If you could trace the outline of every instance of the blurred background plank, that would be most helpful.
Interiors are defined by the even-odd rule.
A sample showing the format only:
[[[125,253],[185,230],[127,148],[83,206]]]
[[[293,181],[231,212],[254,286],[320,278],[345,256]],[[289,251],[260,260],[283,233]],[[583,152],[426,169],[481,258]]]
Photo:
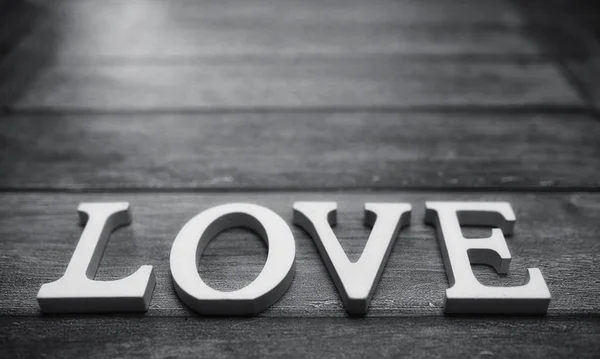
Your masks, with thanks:
[[[548,57],[542,55],[523,30],[523,18],[509,2],[464,0],[455,1],[417,0],[363,2],[355,0],[301,1],[254,0],[223,4],[218,1],[199,1],[179,0],[166,3],[157,0],[123,1],[62,1],[48,11],[33,31],[4,62],[0,74],[12,80],[0,83],[0,104],[10,111],[66,111],[87,109],[97,111],[162,111],[303,107],[309,108],[364,107],[410,108],[417,106],[581,106],[581,100]]]
[[[219,1],[200,1],[178,0],[167,2],[156,0],[110,1],[58,1],[38,24],[33,34],[20,43],[18,51],[31,52],[38,56],[52,55],[55,61],[65,62],[142,61],[192,61],[196,57],[237,56],[313,56],[379,54],[426,55],[495,55],[500,57],[535,54],[539,51],[523,31],[520,16],[510,5],[495,1],[478,2],[473,0],[452,1],[412,0],[395,1],[379,0],[367,3],[358,0],[294,1],[259,0],[242,0],[228,1],[226,7]]]
[[[38,22],[42,7],[37,2],[29,1],[0,0],[0,65],[4,59],[9,54],[18,46],[23,38],[27,36],[32,27],[35,27],[34,23]]]
[[[65,189],[69,190],[102,189],[178,189],[257,188],[266,190],[283,189],[401,188],[532,189],[572,188],[597,191],[600,187],[600,169],[598,165],[600,154],[600,127],[595,119],[585,115],[564,114],[544,115],[521,113],[483,111],[474,113],[346,112],[285,112],[160,115],[136,114],[94,115],[90,114],[10,116],[0,122],[0,172],[0,186],[6,189]]]
[[[553,295],[547,316],[594,315],[600,312],[599,268],[595,263],[600,255],[597,236],[600,231],[600,194],[573,193],[569,194],[505,194],[479,193],[451,194],[444,192],[334,193],[330,192],[226,193],[202,194],[4,194],[0,198],[0,315],[37,315],[39,311],[35,295],[42,284],[56,280],[63,275],[81,233],[77,220],[77,207],[80,202],[130,201],[134,224],[113,234],[100,265],[97,279],[108,280],[126,277],[145,264],[154,265],[157,283],[147,316],[191,316],[195,315],[177,297],[172,284],[169,266],[170,249],[174,239],[183,225],[200,211],[219,204],[238,202],[263,205],[279,214],[292,228],[296,242],[296,275],[289,290],[280,301],[259,315],[271,317],[302,317],[347,316],[336,290],[310,237],[292,224],[292,203],[299,200],[338,201],[338,224],[335,231],[351,261],[359,258],[370,232],[363,224],[364,202],[407,202],[413,205],[411,226],[400,233],[370,307],[368,316],[442,316],[444,294],[448,283],[433,228],[424,225],[424,202],[430,200],[509,201],[515,210],[517,225],[514,235],[506,239],[512,255],[510,274],[499,277],[491,267],[474,266],[478,279],[487,285],[522,285],[527,268],[539,267]],[[256,235],[244,230],[232,230],[218,237],[209,247],[200,261],[199,271],[210,285],[221,290],[239,289],[250,283],[261,272],[268,251]],[[466,235],[484,237],[491,235],[490,229],[466,229]]]
[[[63,111],[76,110],[111,111],[176,111],[271,108],[317,108],[334,109],[342,107],[377,108],[381,107],[402,108],[434,106],[525,106],[529,105],[570,106],[582,105],[580,99],[553,65],[536,62],[510,63],[483,63],[436,61],[402,61],[395,57],[376,56],[364,58],[328,58],[232,60],[216,60],[190,64],[158,65],[154,64],[84,65],[58,64],[40,68],[35,64],[19,61],[14,68],[8,66],[4,68],[14,74],[12,81],[0,84],[0,99],[3,105],[14,111]]]
[[[597,113],[600,109],[600,46],[600,2],[593,0],[530,0],[515,2],[522,11],[530,24],[529,28],[532,39],[536,40],[543,52],[552,55],[562,68],[563,72],[589,106]]]
[[[129,18],[120,16],[143,14],[151,21],[162,18],[168,20],[175,16],[196,21],[216,20],[220,22],[227,21],[234,24],[243,21],[251,21],[269,23],[280,21],[317,22],[371,23],[379,21],[391,21],[409,24],[418,24],[433,25],[439,23],[457,22],[466,23],[500,23],[508,26],[523,24],[523,16],[509,1],[499,0],[455,0],[451,2],[435,0],[376,0],[368,4],[358,0],[230,0],[225,6],[220,0],[174,0],[166,4],[159,0],[133,0],[129,1],[115,0],[58,0],[56,5],[61,13],[83,17],[106,16],[127,21],[138,18]],[[174,22],[170,27],[175,26],[181,22]],[[103,27],[109,23],[100,23]]]

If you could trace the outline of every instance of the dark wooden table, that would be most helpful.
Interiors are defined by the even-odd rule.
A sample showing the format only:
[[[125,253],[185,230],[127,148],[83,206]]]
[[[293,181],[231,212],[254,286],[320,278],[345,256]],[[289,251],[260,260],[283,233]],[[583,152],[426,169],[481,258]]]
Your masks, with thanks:
[[[241,356],[376,357],[598,357],[600,350],[600,58],[596,15],[587,7],[560,0],[515,2],[504,0],[234,0],[230,1],[156,0],[0,1],[0,356],[9,358],[50,357],[237,357]],[[252,202],[270,207],[290,223],[297,243],[297,273],[290,289],[280,301],[255,318],[209,318],[196,315],[177,299],[167,263],[171,244],[182,225],[201,210],[227,202]],[[546,317],[443,316],[443,296],[448,284],[434,231],[422,223],[425,200],[510,200],[518,218],[515,234],[506,240],[513,256],[511,274],[501,278],[489,267],[473,266],[478,279],[488,285],[521,285],[527,267],[540,267],[553,297]],[[154,266],[158,282],[147,314],[41,315],[35,298],[39,287],[62,276],[81,233],[75,212],[80,201],[130,201],[134,224],[112,234],[96,279],[124,278],[145,263]],[[310,237],[290,222],[294,200],[337,200],[340,222],[335,231],[350,258],[358,259],[370,230],[362,225],[362,208],[365,201],[401,201],[413,204],[412,225],[400,233],[366,318],[349,318]],[[253,280],[261,269],[268,251],[255,234],[239,229],[221,234],[204,253],[199,272],[217,289],[239,289]]]

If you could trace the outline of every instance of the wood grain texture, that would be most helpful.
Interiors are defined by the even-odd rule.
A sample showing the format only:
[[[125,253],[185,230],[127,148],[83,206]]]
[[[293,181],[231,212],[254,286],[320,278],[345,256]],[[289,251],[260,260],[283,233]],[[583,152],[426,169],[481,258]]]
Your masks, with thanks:
[[[456,2],[375,0],[367,4],[360,1],[276,1],[272,0],[234,1],[223,7],[218,1],[171,1],[167,4],[154,0],[138,1],[57,1],[36,27],[35,31],[20,43],[18,50],[34,56],[52,56],[54,60],[63,63],[92,62],[156,62],[165,63],[192,61],[197,57],[242,56],[278,57],[381,54],[460,56],[471,55],[494,55],[499,57],[537,54],[537,49],[518,25],[519,17],[509,3],[486,1],[482,3],[490,11],[469,11],[468,17],[463,10],[476,4],[474,0]]]
[[[77,220],[76,206],[83,201],[130,201],[133,214],[133,225],[113,234],[102,259],[97,279],[117,279],[129,275],[143,264],[154,265],[157,283],[147,316],[187,316],[194,315],[176,296],[170,275],[168,258],[173,240],[183,225],[197,213],[214,205],[233,202],[245,202],[263,205],[275,211],[291,225],[296,241],[296,274],[290,289],[278,302],[259,315],[265,317],[347,317],[340,298],[311,239],[301,230],[291,224],[293,202],[299,200],[332,200],[338,202],[338,224],[335,231],[351,261],[359,258],[370,230],[362,225],[364,202],[407,202],[413,204],[412,225],[401,232],[371,303],[368,315],[374,317],[441,316],[445,289],[448,285],[433,227],[423,225],[424,201],[429,200],[511,201],[517,217],[517,226],[514,235],[506,239],[513,258],[509,275],[501,278],[489,267],[474,266],[477,277],[486,285],[521,285],[527,268],[539,267],[553,296],[547,316],[600,315],[600,285],[598,281],[600,270],[596,264],[600,254],[599,238],[600,228],[600,195],[580,193],[566,194],[512,194],[384,193],[283,193],[140,194],[0,194],[0,316],[31,316],[40,314],[35,295],[42,284],[61,278],[81,233]],[[225,291],[244,287],[258,275],[266,258],[266,250],[256,236],[242,229],[228,232],[212,242],[202,257],[199,271],[211,286]],[[467,236],[483,236],[491,234],[490,229],[465,230]]]
[[[356,58],[304,58],[296,60],[282,59],[231,60],[215,59],[191,64],[161,65],[157,64],[103,65],[40,64],[35,61],[15,61],[1,70],[13,74],[12,81],[0,83],[0,99],[2,105],[13,110],[43,110],[146,111],[164,111],[275,108],[299,107],[308,109],[317,108],[361,107],[365,108],[427,106],[515,106],[532,105],[577,106],[582,104],[578,96],[552,64],[533,62],[511,63],[483,63],[404,60],[394,56],[375,56]]]
[[[174,189],[263,188],[269,190],[303,188],[486,188],[505,189],[574,188],[595,189],[599,187],[600,127],[594,119],[586,116],[544,115],[504,113],[436,113],[310,112],[304,113],[271,113],[156,115],[111,115],[103,116],[88,114],[5,117],[0,124],[0,186],[9,189]]]
[[[238,358],[243,357],[306,357],[315,358],[332,357],[355,358],[407,357],[416,358],[521,358],[561,357],[596,358],[600,347],[600,318],[572,318],[405,318],[401,319],[381,318],[374,319],[302,318],[291,320],[270,318],[250,319],[152,318],[114,317],[86,317],[0,318],[0,356],[18,358],[43,356],[47,358],[82,357],[90,358],[123,357],[165,358],[182,357]]]

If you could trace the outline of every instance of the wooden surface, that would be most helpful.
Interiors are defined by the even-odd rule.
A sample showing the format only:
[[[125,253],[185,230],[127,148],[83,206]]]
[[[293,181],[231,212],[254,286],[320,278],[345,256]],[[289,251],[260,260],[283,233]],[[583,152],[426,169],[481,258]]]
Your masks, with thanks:
[[[600,187],[600,127],[595,119],[582,115],[486,112],[478,113],[345,112],[198,114],[55,115],[7,116],[0,124],[0,134],[4,155],[0,159],[0,168],[7,176],[0,178],[0,186],[12,189],[163,189],[301,189],[403,188],[532,189],[573,188],[597,191]]]
[[[223,56],[270,57],[388,54],[417,55],[491,55],[502,56],[533,55],[539,53],[531,39],[521,36],[524,26],[515,10],[487,0],[488,8],[477,7],[478,1],[445,2],[433,1],[378,1],[375,7],[357,0],[336,0],[300,2],[265,0],[231,0],[226,8],[218,1],[173,1],[169,6],[158,0],[113,1],[70,1],[57,4],[29,37],[20,42],[18,51],[31,51],[43,57],[53,45],[53,56],[67,62],[109,62],[156,61],[171,62]],[[467,6],[476,11],[464,12]],[[59,43],[56,38],[57,34],[63,36]],[[101,26],[104,31],[96,31]]]
[[[485,8],[473,0],[453,2],[433,1],[379,1],[375,7],[356,1],[294,1],[283,4],[270,0],[236,3],[235,11],[216,2],[173,1],[166,9],[159,1],[145,0],[131,2],[65,1],[60,3],[3,63],[0,74],[12,80],[0,83],[0,104],[9,110],[26,111],[149,111],[248,110],[269,108],[336,109],[341,107],[364,108],[406,108],[430,106],[578,106],[581,100],[553,65],[534,56],[522,58],[522,54],[537,54],[538,50],[518,24],[518,13],[510,6],[487,0]],[[496,20],[482,21],[493,16]]]
[[[55,1],[22,1],[0,27],[0,357],[237,357],[244,356],[339,357],[597,357],[600,352],[600,193],[600,135],[595,64],[600,58],[592,49],[597,45],[593,15],[572,27],[573,6],[559,0],[515,2],[504,0],[247,1],[71,0]],[[172,241],[185,222],[204,208],[234,201],[263,204],[281,215],[292,227],[297,247],[297,275],[284,298],[255,318],[206,318],[193,313],[177,299],[170,276],[168,258]],[[500,278],[490,267],[473,266],[477,278],[488,285],[519,285],[527,267],[540,267],[553,297],[546,317],[483,316],[451,317],[442,315],[443,294],[448,285],[433,229],[422,224],[425,200],[499,200],[511,202],[518,218],[515,234],[506,240],[513,257],[510,275]],[[155,266],[158,284],[146,314],[94,315],[41,315],[34,297],[40,285],[61,277],[81,232],[75,211],[80,201],[131,201],[134,224],[112,234],[96,278],[108,280],[127,276],[144,263]],[[349,318],[310,237],[290,222],[294,200],[338,200],[340,217],[335,231],[351,260],[359,256],[370,231],[361,224],[364,201],[403,201],[413,204],[412,225],[400,233],[366,318]],[[258,275],[268,251],[255,234],[237,228],[220,235],[206,250],[198,270],[211,286],[224,290],[242,287]],[[490,229],[464,229],[468,236],[484,236]]]
[[[412,61],[381,55],[374,58],[348,58],[265,59],[238,61],[216,60],[190,64],[176,64],[165,66],[160,64],[126,65],[85,65],[59,64],[40,69],[18,62],[13,68],[9,60],[3,70],[14,74],[13,81],[0,84],[0,100],[9,110],[24,111],[103,111],[149,111],[248,110],[269,108],[338,109],[342,107],[387,108],[403,108],[433,106],[497,106],[522,105],[539,106],[546,103],[556,106],[580,105],[580,101],[553,66],[534,62],[500,64],[462,62]],[[19,94],[19,98],[10,98],[14,94]]]
[[[587,104],[597,113],[600,108],[600,86],[597,80],[600,75],[600,24],[600,4],[593,0],[577,0],[573,1],[559,0],[542,1],[538,0],[523,1],[515,3],[521,7],[528,16],[528,21],[537,25],[528,28],[532,38],[537,40],[542,51],[553,56],[562,67],[564,73]]]
[[[0,62],[2,62],[16,47],[20,45],[20,40],[31,30],[33,23],[39,14],[38,6],[31,2],[23,1],[0,0],[0,21],[1,25],[0,40]]]
[[[56,318],[0,318],[0,332],[11,333],[5,337],[16,345],[12,347],[0,346],[0,354],[9,357],[37,357],[42,350],[47,358],[80,357],[96,358],[134,356],[155,358],[204,356],[214,358],[241,357],[342,357],[391,357],[444,358],[450,356],[474,358],[517,357],[566,357],[597,358],[600,321],[597,317],[573,318],[549,318],[545,319],[488,317],[478,318],[397,318],[353,319],[314,318],[228,319],[172,318],[72,316]]]

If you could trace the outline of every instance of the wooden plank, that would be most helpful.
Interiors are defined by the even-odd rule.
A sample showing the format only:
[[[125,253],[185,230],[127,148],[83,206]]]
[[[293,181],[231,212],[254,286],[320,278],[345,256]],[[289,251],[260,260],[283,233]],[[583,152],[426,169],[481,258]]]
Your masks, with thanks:
[[[146,22],[151,25],[176,18],[182,26],[197,22],[228,23],[234,26],[240,22],[265,23],[271,22],[316,24],[345,22],[352,23],[367,23],[390,22],[411,25],[423,24],[428,25],[459,23],[482,24],[523,25],[523,18],[510,1],[486,0],[458,0],[450,2],[435,0],[374,0],[368,4],[358,0],[323,0],[319,1],[289,0],[282,1],[272,0],[232,0],[225,4],[217,0],[177,0],[166,3],[159,0],[133,0],[123,4],[121,0],[63,0],[55,2],[59,12],[66,21],[81,21],[92,14],[99,21],[95,24],[103,28],[113,24],[122,24],[122,19],[131,19],[130,25],[138,26],[140,22]]]
[[[507,2],[479,2],[466,13],[464,7],[475,5],[474,1],[447,2],[441,1],[396,1],[378,0],[370,2],[336,0],[319,2],[258,0],[226,2],[171,1],[167,3],[154,0],[138,1],[62,1],[50,10],[31,35],[20,44],[19,50],[35,57],[51,55],[54,62],[76,62],[193,61],[195,57],[218,56],[322,56],[348,54],[463,55],[489,55],[504,56],[537,54],[537,48],[521,31],[520,26],[514,26],[519,17]]]
[[[553,64],[534,62],[511,63],[412,61],[393,56],[362,57],[282,59],[230,60],[216,59],[190,64],[164,65],[160,64],[102,65],[42,64],[38,62],[18,61],[4,67],[1,72],[13,74],[12,80],[0,84],[0,103],[11,110],[60,111],[80,110],[105,111],[178,111],[273,108],[333,109],[347,107],[378,108],[382,107],[403,108],[419,106],[579,106],[582,102]]]
[[[528,18],[530,32],[543,51],[548,54],[552,54],[561,65],[566,76],[585,100],[586,104],[596,112],[600,109],[600,86],[597,80],[600,76],[600,22],[596,20],[600,18],[600,12],[591,10],[597,6],[596,2],[586,1],[569,2],[561,0],[541,1],[535,0],[518,3]]]
[[[376,319],[356,320],[337,318],[300,318],[292,320],[272,318],[250,319],[150,318],[128,317],[87,317],[0,318],[0,355],[11,358],[32,357],[59,358],[142,357],[146,358],[185,357],[237,358],[250,356],[303,357],[334,357],[355,358],[376,357],[449,358],[525,358],[560,357],[596,358],[600,347],[600,320],[596,318],[522,318],[442,318]]]
[[[64,63],[123,63],[142,62],[160,63],[195,62],[198,58],[235,56],[254,57],[296,57],[317,56],[321,57],[347,55],[357,56],[374,55],[433,56],[463,58],[482,56],[505,58],[539,55],[539,51],[536,45],[518,29],[507,29],[495,26],[405,26],[392,23],[368,24],[313,24],[245,23],[239,24],[194,22],[187,27],[173,26],[169,23],[147,28],[147,24],[139,24],[140,29],[132,30],[124,26],[112,28],[106,32],[92,32],[92,25],[88,22],[75,25],[58,21],[60,28],[51,30],[46,27],[57,25],[54,19],[51,24],[45,24],[20,44],[17,50],[21,58],[52,55],[55,60]]]
[[[423,224],[424,202],[430,200],[511,201],[517,217],[516,234],[506,239],[513,257],[509,275],[501,278],[489,267],[474,266],[477,277],[486,285],[520,285],[524,280],[526,268],[540,267],[552,295],[548,316],[583,315],[598,315],[600,311],[600,285],[598,281],[600,270],[596,263],[600,253],[598,238],[600,231],[600,195],[585,193],[557,194],[467,194],[390,192],[386,193],[270,193],[159,194],[0,194],[0,315],[36,315],[40,312],[35,296],[41,284],[61,278],[81,233],[77,220],[76,207],[82,201],[130,201],[134,215],[132,226],[118,231],[112,236],[101,263],[97,278],[109,280],[128,276],[143,264],[154,265],[157,283],[147,316],[189,316],[194,314],[179,301],[173,288],[168,259],[172,242],[184,223],[202,210],[222,203],[245,202],[263,205],[275,211],[291,225],[296,241],[296,275],[289,290],[279,302],[260,314],[266,317],[347,317],[337,292],[312,241],[306,233],[291,224],[293,202],[299,200],[332,200],[338,202],[338,225],[335,231],[350,258],[358,259],[370,231],[362,225],[364,202],[407,202],[413,204],[412,225],[400,234],[372,301],[368,315],[373,317],[406,316],[441,316],[445,290],[448,286],[434,230]],[[200,273],[215,288],[230,290],[243,287],[252,281],[260,271],[266,258],[266,250],[257,237],[241,229],[226,233],[210,245],[201,262]],[[469,229],[466,235],[484,236],[490,233],[489,229]]]
[[[41,3],[28,0],[15,1],[7,0],[0,0],[0,63],[11,53],[21,40],[29,31],[41,11]]]
[[[592,118],[581,115],[543,115],[510,113],[456,113],[268,112],[263,113],[156,115],[98,115],[84,114],[5,117],[0,123],[0,173],[0,187],[7,189],[178,189],[261,188],[270,190],[305,188],[470,188],[517,189],[564,188],[597,189],[599,185],[600,125]]]

